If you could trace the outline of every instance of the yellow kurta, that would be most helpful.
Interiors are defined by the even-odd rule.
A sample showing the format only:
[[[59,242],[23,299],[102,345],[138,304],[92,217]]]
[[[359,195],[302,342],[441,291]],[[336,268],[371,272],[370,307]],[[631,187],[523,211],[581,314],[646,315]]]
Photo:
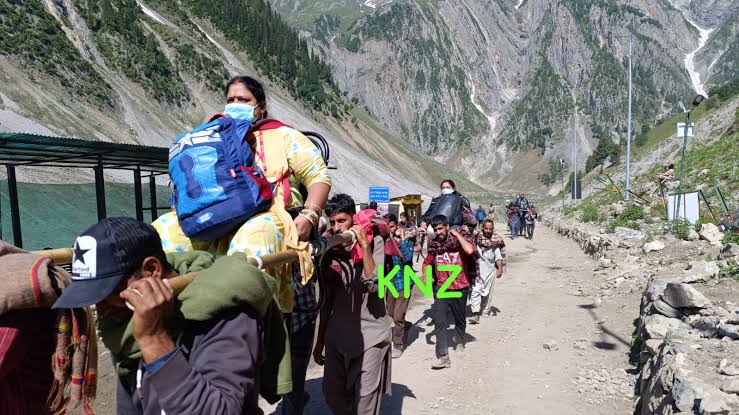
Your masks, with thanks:
[[[175,212],[170,212],[161,216],[152,224],[160,235],[165,252],[178,252],[196,250],[208,251],[218,256],[240,252],[257,256],[282,251],[284,247],[285,228],[283,222],[272,212],[268,211],[252,217],[231,236],[213,241],[199,241],[188,238],[181,229]],[[277,155],[265,153],[265,146],[267,151],[280,151],[285,156],[291,173],[289,177],[291,193],[286,204],[286,208],[303,206],[303,201],[298,189],[301,184],[308,188],[317,183],[331,184],[327,168],[322,159],[319,149],[306,137],[298,131],[287,127],[255,132],[255,161],[271,182],[278,180],[265,162]],[[277,280],[277,293],[280,306],[284,313],[292,312],[293,304],[292,266],[287,265],[265,271]],[[281,203],[283,199],[283,185],[277,182],[277,190],[273,203]],[[263,146],[266,141],[271,144]]]

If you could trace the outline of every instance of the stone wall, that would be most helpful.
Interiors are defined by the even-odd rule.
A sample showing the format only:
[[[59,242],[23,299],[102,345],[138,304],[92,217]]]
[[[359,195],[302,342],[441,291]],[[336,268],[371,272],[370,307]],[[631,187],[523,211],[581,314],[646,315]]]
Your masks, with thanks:
[[[690,284],[660,280],[654,280],[647,287],[642,298],[641,311],[637,332],[640,343],[640,355],[641,371],[637,387],[640,398],[640,414],[675,414],[679,413],[704,414],[739,414],[739,319],[739,307],[728,301],[721,304],[712,301]]]
[[[645,235],[643,232],[621,227],[617,227],[614,233],[608,234],[605,229],[600,228],[569,219],[565,219],[559,216],[550,215],[543,219],[544,224],[548,226],[563,236],[573,240],[579,245],[584,252],[596,258],[607,258],[611,256],[607,252],[620,249],[625,250],[639,249],[641,246],[641,242]]]

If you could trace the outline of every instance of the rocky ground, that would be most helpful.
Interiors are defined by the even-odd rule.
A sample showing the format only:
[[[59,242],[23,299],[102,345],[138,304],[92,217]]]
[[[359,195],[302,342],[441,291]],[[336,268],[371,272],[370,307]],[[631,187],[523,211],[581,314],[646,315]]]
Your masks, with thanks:
[[[619,227],[611,234],[595,227],[555,217],[548,221],[554,229],[578,242],[583,249],[598,259],[599,273],[609,276],[599,287],[603,299],[627,296],[643,291],[636,331],[631,341],[634,345],[631,361],[639,370],[635,391],[639,399],[635,412],[643,414],[664,414],[683,413],[722,414],[739,413],[739,378],[735,372],[739,354],[739,282],[736,272],[727,272],[728,267],[737,266],[739,247],[721,244],[722,235],[714,225],[704,224],[700,232],[692,231],[688,241],[679,240],[670,235],[647,235],[643,232]]]

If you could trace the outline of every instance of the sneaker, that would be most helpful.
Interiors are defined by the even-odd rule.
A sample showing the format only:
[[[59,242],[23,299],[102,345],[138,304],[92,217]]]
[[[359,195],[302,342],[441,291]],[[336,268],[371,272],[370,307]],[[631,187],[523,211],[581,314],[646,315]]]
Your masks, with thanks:
[[[455,352],[460,353],[464,352],[465,350],[465,345],[462,343],[457,343],[454,348]]]
[[[391,355],[393,359],[399,358],[402,356],[403,352],[403,350],[394,346],[392,348],[392,353]]]
[[[469,323],[472,324],[479,324],[480,317],[480,313],[474,313],[474,315],[469,319]]]
[[[431,367],[432,369],[436,369],[451,368],[451,362],[449,356],[447,355],[447,356],[438,358],[432,363]]]

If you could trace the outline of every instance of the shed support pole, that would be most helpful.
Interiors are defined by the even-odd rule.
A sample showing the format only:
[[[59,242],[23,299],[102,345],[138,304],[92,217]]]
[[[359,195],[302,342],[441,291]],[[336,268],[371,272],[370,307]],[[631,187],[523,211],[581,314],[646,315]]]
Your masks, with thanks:
[[[8,165],[6,166],[7,172],[8,188],[10,203],[11,217],[14,245],[19,248],[23,247],[19,204],[18,197],[17,184],[15,172],[15,166]]]
[[[156,180],[153,171],[150,175],[149,185],[151,206],[151,218],[152,222],[156,220],[158,216],[157,202],[156,185]]]
[[[98,166],[94,167],[95,179],[95,185],[97,208],[98,220],[101,220],[107,217],[106,211],[105,190],[102,162],[100,160]]]
[[[140,221],[144,221],[143,204],[141,173],[140,168],[137,168],[134,172],[134,185],[135,201],[136,219]]]

